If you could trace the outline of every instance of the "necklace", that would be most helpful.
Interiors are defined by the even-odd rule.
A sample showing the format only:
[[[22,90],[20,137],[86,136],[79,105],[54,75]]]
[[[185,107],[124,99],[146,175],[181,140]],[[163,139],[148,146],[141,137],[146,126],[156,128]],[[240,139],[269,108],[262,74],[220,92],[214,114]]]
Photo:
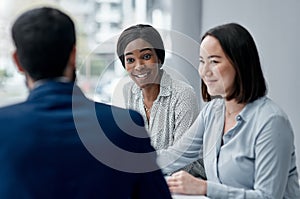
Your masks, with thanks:
[[[235,113],[237,113],[241,111],[244,107],[243,105],[241,108],[240,106],[237,110],[231,111],[231,112],[226,110],[227,115],[230,116]]]
[[[147,107],[144,102],[144,108],[147,114],[150,113],[151,109],[152,108],[147,108]]]
[[[240,108],[239,110],[233,111],[231,112],[227,111],[225,112],[229,115],[233,115],[231,114],[236,113],[240,111]]]

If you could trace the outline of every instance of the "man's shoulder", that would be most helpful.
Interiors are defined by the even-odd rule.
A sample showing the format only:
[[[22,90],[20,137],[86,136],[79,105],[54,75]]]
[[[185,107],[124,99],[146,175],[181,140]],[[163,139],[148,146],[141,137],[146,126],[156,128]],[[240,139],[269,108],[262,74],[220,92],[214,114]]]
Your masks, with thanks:
[[[106,104],[96,103],[95,105],[96,109],[96,113],[98,124],[100,128],[102,133],[115,145],[125,150],[137,153],[150,152],[155,150],[151,147],[149,135],[144,127],[144,121],[141,115],[137,112],[133,110],[127,109],[122,108]]]
[[[128,117],[128,115],[129,113],[131,117],[136,117],[138,118],[142,116],[136,111],[131,109],[129,109],[120,107],[108,104],[103,103],[95,102],[96,111],[101,114],[110,114],[114,116],[124,117]]]
[[[31,106],[27,104],[26,100],[25,102],[22,102],[14,104],[8,105],[1,107],[0,108],[0,118],[4,117],[5,118],[12,117],[16,117],[24,115],[24,111],[25,112],[30,109],[31,109]]]
[[[97,118],[100,124],[107,126],[109,125],[112,128],[117,127],[115,128],[120,128],[124,131],[124,126],[132,131],[135,131],[142,130],[138,128],[144,127],[144,121],[141,115],[137,111],[130,109],[121,108],[116,106],[100,103],[95,103],[95,107]]]

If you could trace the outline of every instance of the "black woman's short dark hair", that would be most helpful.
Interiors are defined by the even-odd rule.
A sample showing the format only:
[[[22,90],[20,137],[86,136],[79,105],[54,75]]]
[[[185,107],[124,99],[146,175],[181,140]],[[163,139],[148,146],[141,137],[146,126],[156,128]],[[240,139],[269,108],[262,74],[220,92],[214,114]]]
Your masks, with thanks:
[[[117,53],[120,60],[124,68],[125,67],[124,52],[127,45],[131,42],[137,39],[142,39],[152,45],[156,53],[159,60],[160,60],[161,64],[163,64],[165,59],[165,51],[163,42],[161,37],[158,31],[150,25],[144,24],[137,24],[126,29],[122,32],[118,40],[117,45]]]
[[[12,30],[12,37],[15,44],[19,61],[22,66],[34,80],[59,77],[62,76],[68,62],[70,54],[76,42],[74,22],[66,14],[54,8],[46,7],[38,8],[30,10],[19,16],[13,25]]]
[[[226,56],[232,64],[236,72],[233,89],[231,91],[226,97],[227,100],[235,99],[239,103],[247,103],[252,102],[257,99],[261,97],[266,95],[267,90],[256,45],[250,33],[242,26],[238,24],[234,23],[230,23],[215,27],[207,31],[202,38],[201,43],[206,36],[212,36],[218,40]],[[207,87],[203,81],[201,81],[202,97],[204,101],[210,101],[212,98],[207,91]]]

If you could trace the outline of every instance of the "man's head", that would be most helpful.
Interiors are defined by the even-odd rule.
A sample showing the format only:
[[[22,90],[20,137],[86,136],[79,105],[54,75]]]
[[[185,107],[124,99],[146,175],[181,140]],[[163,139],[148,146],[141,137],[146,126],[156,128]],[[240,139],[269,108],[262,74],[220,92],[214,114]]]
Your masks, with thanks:
[[[13,25],[12,30],[12,37],[16,47],[16,51],[14,54],[14,58],[19,68],[27,73],[33,81],[44,79],[54,78],[62,76],[65,74],[67,66],[71,65],[75,68],[75,44],[76,40],[74,23],[66,14],[54,8],[44,7],[30,10],[19,16]]]

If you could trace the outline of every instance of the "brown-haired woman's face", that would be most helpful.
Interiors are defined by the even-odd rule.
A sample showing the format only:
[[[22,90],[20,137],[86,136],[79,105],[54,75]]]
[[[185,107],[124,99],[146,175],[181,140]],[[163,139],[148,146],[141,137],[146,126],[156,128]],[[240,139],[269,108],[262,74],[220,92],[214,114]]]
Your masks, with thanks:
[[[210,36],[206,36],[201,43],[200,48],[200,59],[199,72],[202,79],[206,85],[208,92],[211,96],[215,96],[219,95],[225,98],[229,92],[230,93],[233,88],[236,72],[233,66],[230,61],[226,56],[218,40],[214,37]]]
[[[124,53],[125,67],[133,81],[141,88],[143,88],[152,84],[159,84],[159,66],[160,60],[159,60],[155,51],[152,45],[142,39],[137,39],[130,42],[125,48]]]

